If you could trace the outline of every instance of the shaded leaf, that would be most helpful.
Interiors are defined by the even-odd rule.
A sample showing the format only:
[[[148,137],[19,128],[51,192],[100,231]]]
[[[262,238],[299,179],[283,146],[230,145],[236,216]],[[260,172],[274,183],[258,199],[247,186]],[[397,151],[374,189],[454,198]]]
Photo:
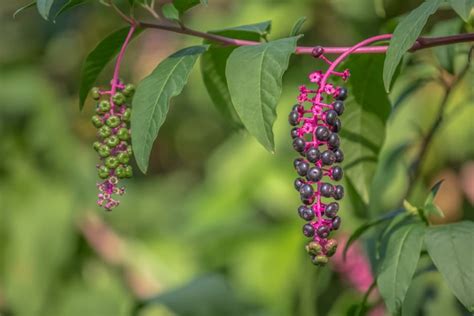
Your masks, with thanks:
[[[377,279],[377,285],[388,309],[393,314],[399,312],[416,269],[419,258],[425,232],[425,226],[420,223],[414,223],[401,226],[391,233],[389,237],[385,254]]]
[[[376,170],[370,189],[370,194],[369,209],[372,215],[383,212],[386,210],[394,207],[394,200],[397,205],[401,202],[391,189],[394,189],[394,183],[399,180],[405,181],[406,173],[406,167],[403,158],[404,153],[409,147],[409,143],[402,143],[390,150],[382,157],[377,165]]]
[[[451,6],[458,15],[466,22],[468,21],[471,11],[474,6],[474,0],[449,0],[449,2]]]
[[[197,59],[208,47],[201,44],[201,46],[194,46],[183,49],[171,55],[164,60],[155,68],[151,74],[141,81],[137,87],[133,102],[131,123],[132,129],[132,142],[134,154],[139,168],[144,174],[147,171],[149,158],[153,143],[158,134],[160,128],[166,118],[168,112],[170,99],[174,96],[180,94]]]
[[[137,312],[142,309],[154,305],[164,305],[170,310],[178,315],[187,316],[231,315],[241,315],[249,313],[249,307],[240,302],[224,278],[218,275],[211,275],[200,277],[181,287],[164,293],[156,297],[147,300],[141,303],[137,308]]]
[[[239,117],[233,106],[228,88],[225,72],[226,63],[229,56],[236,47],[232,46],[211,45],[207,51],[201,56],[201,70],[203,81],[210,96],[217,109],[223,114],[227,121],[231,123],[233,127],[243,127]],[[211,31],[210,33],[216,34],[237,39],[242,39],[254,41],[259,41],[263,35],[269,31],[271,23],[267,20],[266,22],[229,28],[223,30]],[[211,44],[208,40],[203,42]]]
[[[165,18],[170,20],[179,21],[180,12],[178,10],[172,3],[168,3],[162,6],[162,12]]]
[[[202,4],[207,5],[207,0],[173,0],[172,3],[179,12],[181,14],[195,6],[199,4]]]
[[[374,220],[368,222],[358,227],[350,236],[344,248],[343,253],[344,258],[345,258],[348,250],[353,243],[368,230],[373,227],[392,219],[400,214],[401,214],[405,211],[402,209],[398,209],[384,215]]]
[[[300,17],[294,24],[290,33],[290,36],[295,36],[299,34],[301,29],[303,25],[307,19],[306,17]]]
[[[426,239],[426,244],[428,252],[437,268],[445,278],[449,287],[462,304],[467,308],[470,313],[474,312],[474,253],[473,249],[474,241],[474,223],[470,221],[465,221],[457,223],[431,227],[427,230]]]
[[[100,73],[112,58],[114,58],[118,53],[129,31],[129,27],[125,27],[109,35],[98,44],[87,56],[84,62],[81,73],[81,79],[79,91],[79,97],[80,101],[79,106],[82,111],[85,101],[90,90],[93,86]],[[136,37],[143,30],[137,29],[132,37]]]
[[[278,40],[253,46],[243,46],[235,49],[229,57],[227,63],[226,72],[226,76],[232,101],[239,116],[247,130],[269,151],[274,151],[274,143],[272,127],[276,117],[276,107],[281,94],[282,86],[282,77],[288,66],[290,56],[294,53],[296,47],[297,37],[292,37]]]
[[[452,74],[454,74],[454,64],[455,52],[456,45],[445,45],[443,46],[434,47],[433,50],[437,59],[438,59],[440,65],[447,71]],[[460,30],[462,26],[462,21],[457,18],[445,21],[441,21],[435,24],[430,34],[432,36],[445,36],[457,34]]]
[[[412,11],[404,18],[400,21],[395,30],[388,49],[386,55],[384,66],[383,79],[386,91],[390,90],[391,83],[397,67],[399,64],[403,56],[415,42],[419,36],[429,17],[436,12],[443,0],[428,0]]]
[[[55,17],[56,18],[63,13],[71,9],[84,3],[89,0],[69,0],[62,6],[56,14]]]
[[[37,0],[36,3],[37,9],[39,13],[45,20],[49,20],[49,16],[51,8],[54,2],[54,0]]]
[[[13,19],[15,19],[17,15],[26,9],[27,9],[36,5],[36,1],[32,1],[32,2],[25,5],[17,9],[13,14]]]
[[[346,173],[354,183],[355,188],[364,201],[368,204],[370,186],[376,167],[379,153],[385,139],[385,125],[391,110],[390,102],[381,81],[384,57],[380,55],[352,55],[344,66],[352,71],[349,81],[350,87],[349,91],[352,96],[348,98],[345,104],[346,109],[342,116],[341,144],[346,158],[343,164]]]

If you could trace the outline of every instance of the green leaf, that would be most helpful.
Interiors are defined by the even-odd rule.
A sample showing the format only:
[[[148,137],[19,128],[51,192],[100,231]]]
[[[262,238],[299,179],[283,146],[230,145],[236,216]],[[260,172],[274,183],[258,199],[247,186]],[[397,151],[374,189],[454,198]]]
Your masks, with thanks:
[[[456,13],[466,22],[470,19],[469,18],[471,11],[474,6],[474,0],[449,0],[449,2]]]
[[[301,29],[303,25],[307,19],[306,17],[300,17],[294,24],[290,33],[290,36],[295,36],[299,34]]]
[[[403,56],[411,47],[419,36],[429,17],[436,12],[443,0],[428,0],[412,11],[404,18],[400,21],[395,30],[388,49],[386,55],[384,66],[383,79],[386,91],[390,90],[392,79]]]
[[[160,63],[151,74],[141,81],[137,87],[133,101],[131,125],[133,150],[138,166],[143,173],[147,172],[149,157],[153,143],[158,134],[160,128],[166,118],[168,112],[170,99],[174,96],[180,94],[197,59],[208,47],[204,45],[199,46],[194,46],[183,49],[171,55]]]
[[[37,0],[36,3],[37,9],[39,13],[45,20],[49,20],[49,16],[51,8],[54,2],[54,0]]]
[[[441,66],[447,71],[452,74],[454,74],[454,67],[455,51],[456,45],[445,45],[443,46],[433,47],[433,51]],[[457,18],[449,20],[441,21],[435,24],[430,34],[430,35],[435,37],[453,35],[459,33],[462,27],[462,21]]]
[[[13,19],[15,19],[17,15],[26,9],[27,9],[36,5],[36,1],[33,1],[17,9],[13,14]]]
[[[226,76],[232,101],[239,116],[247,130],[269,151],[274,151],[274,143],[272,127],[276,117],[276,109],[282,88],[282,77],[288,66],[290,56],[294,53],[298,37],[291,37],[278,40],[253,46],[242,46],[234,50],[227,60]]]
[[[439,226],[430,227],[427,232],[426,237],[426,244],[428,252],[432,259],[434,264],[444,277],[450,289],[463,305],[472,313],[474,312],[474,253],[473,249],[474,241],[474,224],[471,220],[462,222]]]
[[[377,279],[377,283],[380,293],[383,298],[388,309],[393,314],[399,312],[416,269],[419,258],[425,232],[425,226],[420,223],[407,224],[397,228],[389,237],[385,254]]]
[[[62,6],[56,14],[55,17],[55,19],[60,15],[65,12],[84,3],[89,0],[69,0]]]
[[[440,180],[432,187],[430,192],[428,196],[425,201],[423,208],[423,213],[424,211],[425,216],[429,216],[431,214],[438,215],[436,216],[444,217],[444,214],[440,208],[434,203],[434,199],[442,184],[444,180]]]
[[[343,165],[346,173],[354,183],[355,188],[364,201],[368,204],[370,187],[375,171],[380,151],[385,139],[385,126],[391,110],[391,105],[381,81],[384,57],[380,55],[352,55],[344,66],[352,71],[349,81],[349,90],[351,95],[345,103],[345,111],[341,118],[342,123],[341,138],[341,146],[344,150],[346,158]]]
[[[398,186],[394,188],[394,183],[399,184],[399,181],[405,181],[406,173],[406,167],[403,159],[403,155],[409,147],[409,143],[403,143],[389,150],[381,157],[379,159],[370,189],[370,194],[369,209],[371,214],[375,214],[383,212],[394,207],[394,202],[397,206],[400,202],[398,196],[399,192],[395,191]]]
[[[210,96],[217,109],[221,112],[227,121],[235,128],[243,126],[238,115],[233,106],[228,88],[227,81],[225,74],[226,63],[229,56],[236,47],[234,46],[224,46],[212,44],[206,52],[201,56],[201,70],[203,81]],[[265,22],[229,28],[223,30],[209,31],[211,33],[237,39],[241,39],[255,41],[259,41],[263,35],[268,33],[271,24],[269,20]],[[211,44],[208,40],[203,42]]]
[[[179,21],[180,12],[177,9],[172,3],[168,3],[162,6],[162,12],[165,18],[169,20]]]
[[[112,59],[117,55],[129,31],[129,27],[125,27],[109,35],[98,44],[87,56],[83,65],[81,73],[81,79],[79,93],[79,97],[80,101],[79,106],[82,111],[85,101],[90,90],[93,86],[100,73],[108,63]],[[143,30],[137,29],[134,34],[133,38],[137,36]]]
[[[431,81],[431,79],[423,78],[414,81],[408,84],[399,94],[397,98],[393,103],[392,107],[392,111],[395,111],[408,97]]]
[[[179,12],[181,14],[195,6],[199,4],[207,5],[208,1],[206,0],[173,0],[172,3]]]
[[[136,314],[142,309],[154,305],[163,305],[178,315],[208,316],[211,315],[250,315],[249,307],[239,301],[236,295],[223,276],[215,274],[197,278],[179,288],[165,292],[155,297],[146,300],[136,307]]]
[[[368,222],[360,226],[352,233],[347,242],[345,245],[343,252],[343,257],[345,258],[348,250],[353,243],[369,229],[387,221],[392,219],[400,214],[401,214],[405,211],[402,209],[398,209],[394,211],[393,211],[382,216],[374,220]]]

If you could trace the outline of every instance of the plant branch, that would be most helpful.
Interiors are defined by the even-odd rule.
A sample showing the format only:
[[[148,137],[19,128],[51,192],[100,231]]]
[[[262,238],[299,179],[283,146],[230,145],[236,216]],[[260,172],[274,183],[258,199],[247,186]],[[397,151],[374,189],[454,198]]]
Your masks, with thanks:
[[[215,34],[198,31],[185,26],[181,27],[162,23],[152,23],[139,21],[135,21],[138,27],[158,29],[183,34],[205,39],[225,45],[242,46],[258,45],[261,42],[234,39]],[[469,42],[474,41],[474,33],[466,33],[449,36],[437,37],[420,37],[415,43],[409,51],[413,52],[419,50],[433,47],[465,42]],[[363,46],[356,49],[353,53],[385,53],[389,47],[385,45],[383,46]],[[352,48],[350,47],[323,47],[325,54],[341,54]],[[315,47],[308,47],[300,46],[296,48],[296,54],[312,54],[313,48]]]
[[[445,109],[448,103],[449,98],[453,90],[459,83],[464,77],[467,73],[470,67],[470,62],[471,56],[474,46],[470,50],[468,56],[468,60],[466,64],[460,72],[450,80],[442,79],[443,85],[445,88],[444,94],[436,115],[435,121],[433,123],[427,133],[422,140],[421,146],[416,158],[410,167],[410,184],[407,191],[407,197],[411,194],[414,187],[415,180],[419,177],[421,170],[421,165],[428,151],[430,145],[436,132],[437,132],[443,121]]]

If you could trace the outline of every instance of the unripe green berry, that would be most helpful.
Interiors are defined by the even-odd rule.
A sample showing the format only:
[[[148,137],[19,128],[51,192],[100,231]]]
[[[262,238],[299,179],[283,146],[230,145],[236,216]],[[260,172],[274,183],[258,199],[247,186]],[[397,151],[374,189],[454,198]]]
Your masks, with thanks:
[[[130,121],[131,115],[131,109],[127,108],[122,115],[122,120],[126,122]]]
[[[120,123],[120,118],[118,116],[112,115],[106,120],[106,124],[111,127],[113,128],[118,126]]]
[[[98,172],[99,177],[103,179],[106,179],[109,175],[110,170],[105,165],[104,167],[103,165],[99,167]]]
[[[99,88],[95,87],[91,89],[91,95],[94,100],[99,100],[100,98],[101,97]]]
[[[128,165],[128,166],[125,167],[125,174],[127,178],[131,178],[133,176],[133,172],[132,167]]]
[[[312,261],[315,265],[322,266],[326,265],[328,262],[328,257],[324,255],[318,255],[313,258],[312,257]]]
[[[106,167],[108,167],[110,169],[115,169],[119,164],[119,162],[116,157],[110,156],[106,158],[105,163]]]
[[[111,135],[112,130],[111,129],[109,126],[103,125],[105,126],[102,126],[99,130],[99,134],[102,138],[106,138]]]
[[[120,141],[118,137],[115,135],[113,135],[109,137],[105,140],[107,145],[110,147],[114,147],[118,145]]]
[[[98,109],[102,112],[105,113],[103,112],[108,112],[110,110],[111,106],[110,107],[110,102],[106,100],[101,101],[98,105]]]
[[[123,90],[122,92],[125,96],[129,97],[133,95],[135,91],[135,86],[132,84],[127,84]]]
[[[310,243],[305,246],[306,250],[309,254],[316,255],[320,254],[322,250],[322,248],[320,244],[315,241],[311,241]]]
[[[130,156],[125,152],[121,152],[117,155],[117,159],[121,162],[119,163],[127,164],[129,162],[130,158]]]
[[[325,245],[326,255],[330,257],[334,255],[337,249],[338,244],[336,240],[334,239],[329,239]]]
[[[106,145],[101,145],[99,149],[98,148],[98,153],[100,157],[106,158],[106,157],[110,156],[110,147]]]
[[[118,92],[117,93],[116,92],[112,98],[113,102],[117,105],[121,105],[125,102],[126,98],[125,97],[122,93]]]
[[[125,168],[121,166],[118,166],[115,170],[115,174],[118,178],[122,178],[121,179],[126,177],[127,176]]]
[[[133,152],[132,147],[131,146],[127,146],[126,151],[126,153],[130,156],[132,156]]]
[[[117,136],[121,139],[119,140],[123,140],[125,141],[129,139],[130,137],[129,132],[127,128],[120,128],[117,133]]]
[[[101,128],[99,127],[103,126],[103,123],[99,115],[94,115],[93,117],[92,115],[91,121],[93,125],[97,128]]]
[[[102,144],[98,141],[96,141],[93,143],[93,147],[95,151],[98,151]]]

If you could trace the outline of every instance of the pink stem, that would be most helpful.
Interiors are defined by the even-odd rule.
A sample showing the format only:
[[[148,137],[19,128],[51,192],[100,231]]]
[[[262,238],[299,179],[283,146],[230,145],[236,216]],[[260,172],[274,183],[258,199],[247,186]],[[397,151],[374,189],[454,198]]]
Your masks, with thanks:
[[[326,82],[329,77],[340,63],[351,54],[355,52],[358,49],[365,46],[378,41],[387,40],[391,38],[393,34],[384,34],[372,37],[371,37],[360,42],[350,48],[346,50],[340,55],[332,63],[328,68],[326,72],[323,76],[320,83],[320,87],[318,93],[316,97],[316,102],[319,102],[321,99],[321,93],[323,92]]]
[[[127,47],[136,28],[137,27],[133,24],[132,24],[125,40],[122,46],[116,61],[111,86],[110,101],[112,110],[112,114],[115,106],[115,105],[112,99],[113,95],[115,94],[117,89],[120,85],[119,78],[120,66],[125,53]]]

